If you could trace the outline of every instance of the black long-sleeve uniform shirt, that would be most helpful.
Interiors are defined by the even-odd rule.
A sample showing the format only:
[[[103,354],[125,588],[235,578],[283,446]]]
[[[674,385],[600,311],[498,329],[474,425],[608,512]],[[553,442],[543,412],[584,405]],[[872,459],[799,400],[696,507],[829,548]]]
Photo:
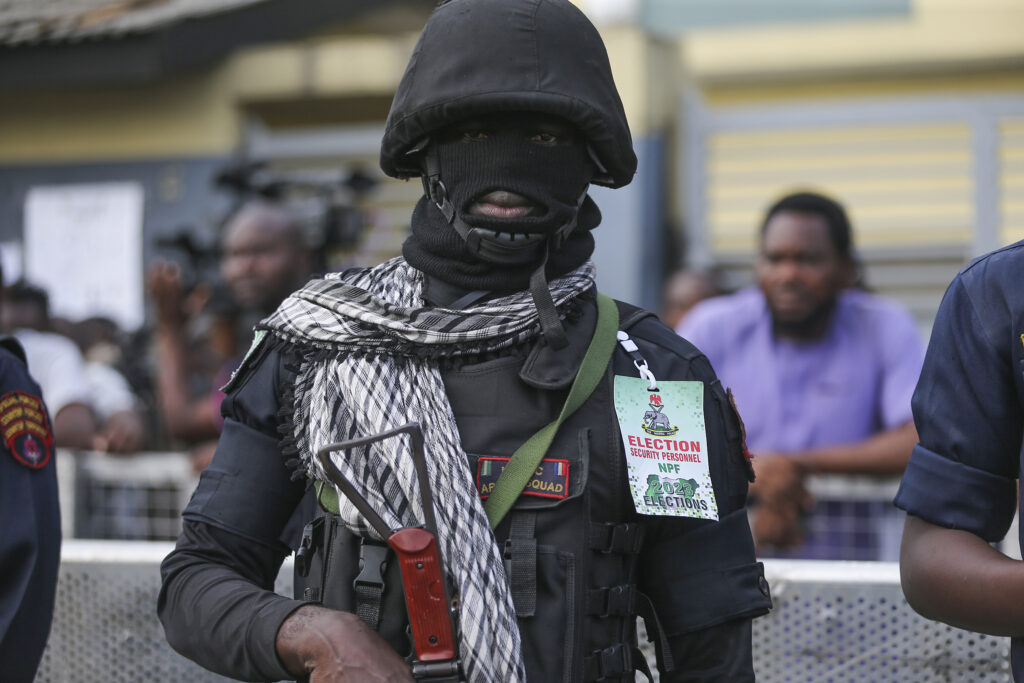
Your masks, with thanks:
[[[304,481],[294,481],[279,448],[279,397],[294,378],[288,352],[265,347],[242,367],[245,374],[224,400],[225,428],[215,456],[184,513],[184,528],[176,548],[162,564],[163,585],[157,607],[169,641],[176,649],[211,670],[243,680],[276,680],[289,678],[274,649],[278,627],[303,602],[270,593],[281,563],[291,550],[281,537],[308,487]],[[665,379],[703,379],[706,387],[705,408],[710,451],[718,454],[712,470],[721,521],[645,517],[648,526],[642,558],[644,591],[660,606],[668,607],[661,616],[678,669],[662,681],[752,681],[750,617],[765,613],[771,604],[760,566],[754,562],[752,543],[743,507],[746,491],[746,475],[738,424],[705,358],[651,317],[629,331],[657,373]],[[445,371],[445,381],[464,443],[473,440],[473,430],[487,427],[461,415],[473,412],[457,388],[472,375],[479,382],[471,367]],[[550,420],[550,406],[539,406],[533,418],[540,426]],[[628,372],[634,373],[630,358],[619,359]]]

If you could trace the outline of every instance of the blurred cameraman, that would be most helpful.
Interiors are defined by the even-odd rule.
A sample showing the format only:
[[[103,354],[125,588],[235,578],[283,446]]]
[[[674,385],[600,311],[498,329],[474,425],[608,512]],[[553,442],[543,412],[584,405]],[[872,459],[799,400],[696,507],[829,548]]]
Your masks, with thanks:
[[[306,241],[303,219],[286,204],[264,199],[250,199],[241,204],[225,224],[220,243],[220,273],[233,304],[233,320],[219,322],[227,337],[218,343],[221,363],[209,379],[209,387],[204,394],[198,396],[189,390],[189,349],[187,327],[198,308],[216,305],[217,299],[190,300],[185,297],[180,268],[162,261],[153,265],[147,276],[147,288],[154,301],[156,312],[155,338],[157,359],[157,391],[159,412],[170,436],[191,446],[194,470],[201,471],[208,463],[221,427],[220,405],[223,395],[219,390],[239,363],[255,322],[273,311],[286,296],[305,282],[311,273],[312,257]],[[215,315],[224,313],[223,305]]]

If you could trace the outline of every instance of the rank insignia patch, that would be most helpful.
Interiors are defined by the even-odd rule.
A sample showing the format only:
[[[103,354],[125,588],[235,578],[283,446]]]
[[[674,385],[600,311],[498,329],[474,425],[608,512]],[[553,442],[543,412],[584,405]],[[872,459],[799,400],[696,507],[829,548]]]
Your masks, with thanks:
[[[563,499],[569,496],[569,461],[558,459],[543,459],[522,492],[523,495]],[[511,459],[507,457],[480,457],[477,466],[477,486],[481,499],[488,499],[499,477]]]
[[[44,407],[40,398],[15,390],[0,397],[0,428],[7,448],[19,463],[33,469],[40,469],[48,463],[52,452],[53,438]]]

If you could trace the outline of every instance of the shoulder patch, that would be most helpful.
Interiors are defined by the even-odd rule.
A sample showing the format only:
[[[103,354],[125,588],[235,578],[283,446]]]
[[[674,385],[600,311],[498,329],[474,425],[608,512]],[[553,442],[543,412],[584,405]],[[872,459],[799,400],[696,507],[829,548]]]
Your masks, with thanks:
[[[549,498],[563,499],[569,497],[569,460],[544,458],[523,490],[521,494]],[[486,500],[494,489],[498,479],[510,460],[510,457],[482,457],[478,460],[476,477],[477,488],[481,499]]]
[[[53,438],[43,402],[41,398],[19,391],[13,391],[0,396],[0,427],[6,448],[19,463],[32,469],[41,469],[49,462],[53,448]]]
[[[255,359],[267,336],[267,330],[255,330],[253,340],[248,350],[236,369],[232,373],[230,378],[226,384],[220,389],[223,393],[228,393],[237,385],[239,380],[246,374],[251,362]]]

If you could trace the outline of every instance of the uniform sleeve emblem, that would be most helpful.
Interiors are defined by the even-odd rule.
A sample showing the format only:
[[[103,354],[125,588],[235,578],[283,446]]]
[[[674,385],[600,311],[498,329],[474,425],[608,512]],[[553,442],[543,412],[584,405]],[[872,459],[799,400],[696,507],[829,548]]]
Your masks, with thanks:
[[[50,460],[53,444],[53,437],[42,400],[38,397],[18,391],[13,391],[0,396],[0,428],[7,449],[19,463],[32,469],[39,469],[45,466]]]

